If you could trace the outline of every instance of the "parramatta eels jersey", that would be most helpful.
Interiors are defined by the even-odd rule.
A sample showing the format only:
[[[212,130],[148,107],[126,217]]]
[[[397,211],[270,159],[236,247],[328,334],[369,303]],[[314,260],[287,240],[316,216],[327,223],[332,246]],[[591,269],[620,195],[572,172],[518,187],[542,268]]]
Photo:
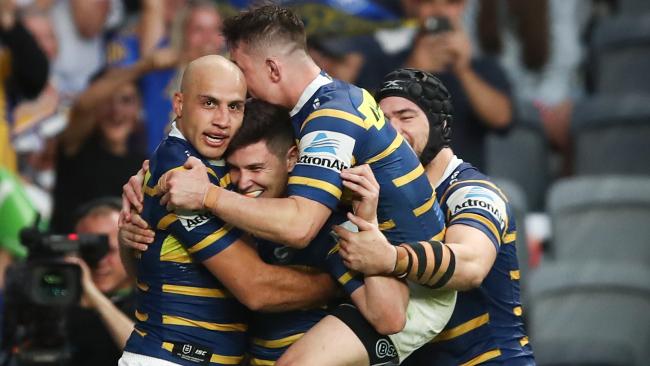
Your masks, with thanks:
[[[179,130],[174,125],[169,136],[163,140],[150,160],[150,170],[145,177],[144,190],[145,195],[143,217],[155,231],[155,240],[137,261],[137,271],[136,322],[134,331],[127,342],[126,351],[158,358],[185,365],[195,365],[202,362],[212,365],[230,365],[239,364],[245,354],[248,312],[201,263],[222,251],[238,239],[243,233],[210,214],[193,212],[179,213],[169,212],[159,201],[161,196],[155,196],[157,180],[166,172],[181,167],[189,156],[201,158],[208,168],[211,182],[227,188],[228,180],[227,169],[223,161],[207,161],[185,140]]]
[[[334,210],[342,197],[340,170],[365,163],[369,164],[380,186],[378,214],[380,228],[392,243],[399,243],[418,240],[441,239],[444,234],[444,219],[441,214],[434,189],[429,182],[419,161],[412,149],[388,122],[372,96],[365,90],[329,77],[322,72],[304,91],[298,103],[291,112],[292,121],[299,143],[299,160],[290,177],[288,191],[289,195],[304,197],[318,202]]]
[[[344,289],[346,293],[350,294],[363,285],[363,275],[351,271],[344,265],[334,238],[329,233],[332,226],[345,221],[343,215],[333,214],[320,232],[310,244],[305,249],[296,249],[258,239],[258,251],[262,259],[269,264],[290,266],[307,271],[329,272]],[[272,365],[285,352],[288,347],[296,341],[327,314],[326,309],[312,309],[277,313],[253,313],[250,324],[249,333],[249,345],[250,365]]]
[[[470,365],[481,364],[534,365],[533,353],[523,326],[519,279],[520,275],[515,245],[516,229],[513,211],[505,195],[483,174],[471,165],[455,157],[453,161],[449,164],[441,182],[436,188],[448,227],[455,224],[462,224],[478,229],[488,236],[497,250],[497,256],[492,268],[479,288],[468,291],[459,291],[455,308],[451,318],[445,329],[428,345],[419,351],[426,365]]]

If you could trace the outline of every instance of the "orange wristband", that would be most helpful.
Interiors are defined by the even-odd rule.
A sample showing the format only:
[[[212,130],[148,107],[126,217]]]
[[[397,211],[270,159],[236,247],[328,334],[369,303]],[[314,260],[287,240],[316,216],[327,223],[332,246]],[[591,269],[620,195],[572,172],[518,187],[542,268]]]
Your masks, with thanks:
[[[208,189],[204,197],[203,207],[209,210],[211,210],[216,207],[217,202],[221,192],[220,193],[221,188],[211,184]]]

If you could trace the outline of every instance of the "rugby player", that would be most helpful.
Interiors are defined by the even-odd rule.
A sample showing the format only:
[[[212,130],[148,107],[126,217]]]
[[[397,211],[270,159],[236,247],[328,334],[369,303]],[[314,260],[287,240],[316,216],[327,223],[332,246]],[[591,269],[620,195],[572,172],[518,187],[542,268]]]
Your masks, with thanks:
[[[432,239],[441,240],[444,235],[444,221],[433,189],[412,149],[386,120],[373,98],[367,91],[331,78],[322,72],[307,54],[304,26],[297,16],[287,9],[270,5],[247,11],[225,21],[224,32],[231,50],[231,57],[244,73],[251,94],[255,97],[291,110],[291,117],[299,147],[299,159],[290,177],[286,198],[251,198],[236,194],[211,183],[206,177],[206,168],[195,159],[188,159],[184,169],[165,174],[157,185],[164,194],[162,201],[173,207],[188,209],[206,209],[227,222],[257,237],[303,249],[311,242],[340,203],[343,186],[340,174],[342,170],[356,165],[369,164],[380,185],[378,209],[379,225],[394,243]],[[395,346],[391,356],[403,358],[440,331],[448,319],[443,314],[450,314],[455,300],[455,291],[437,293],[435,307],[431,302],[432,292],[421,287],[411,287],[410,303],[421,301],[421,306],[409,306],[408,312],[414,331],[426,336],[414,336]],[[335,354],[342,363],[354,363],[361,353],[366,357],[375,355],[375,344],[361,341],[364,337],[348,319],[352,317],[364,319],[358,310],[345,306],[324,319],[321,323],[331,323],[339,336],[329,339],[320,350],[325,354]],[[443,324],[426,323],[421,319],[437,319]],[[304,364],[323,364],[318,361],[312,362],[305,359]]]
[[[141,215],[157,233],[150,249],[140,254],[137,263],[137,324],[127,343],[120,365],[159,365],[208,363],[226,365],[238,364],[242,361],[246,345],[247,311],[244,306],[257,310],[282,311],[322,305],[334,295],[336,289],[328,275],[307,273],[286,267],[268,265],[261,260],[252,246],[245,242],[240,231],[207,212],[180,210],[168,211],[159,202],[155,183],[162,174],[170,170],[181,168],[188,156],[197,157],[206,168],[206,175],[214,183],[227,187],[226,167],[222,157],[230,139],[240,126],[243,118],[246,84],[240,70],[231,62],[220,56],[200,57],[188,65],[181,83],[181,91],[174,96],[174,111],[177,118],[168,137],[161,143],[152,158],[144,184],[144,207]]]
[[[443,331],[429,344],[414,354],[406,363],[414,365],[535,365],[533,353],[523,326],[519,283],[520,275],[515,245],[516,231],[513,210],[503,192],[486,176],[454,155],[450,147],[452,109],[449,93],[441,82],[431,74],[413,69],[400,69],[388,74],[376,96],[382,109],[393,125],[409,142],[419,157],[431,182],[435,182],[436,190],[447,221],[445,245],[438,241],[410,242],[394,247],[377,231],[369,230],[358,234],[350,233],[341,243],[341,254],[350,268],[368,274],[391,274],[422,283],[440,282],[438,287],[467,291],[458,292],[457,304],[451,319]],[[362,228],[368,226],[356,217],[351,218]]]

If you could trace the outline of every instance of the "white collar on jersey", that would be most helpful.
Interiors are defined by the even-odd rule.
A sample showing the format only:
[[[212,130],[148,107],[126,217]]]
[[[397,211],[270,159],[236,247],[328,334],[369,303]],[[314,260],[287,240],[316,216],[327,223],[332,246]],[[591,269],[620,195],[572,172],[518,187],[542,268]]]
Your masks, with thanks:
[[[320,87],[321,87],[334,81],[320,73],[316,77],[305,89],[302,93],[300,97],[298,102],[290,112],[291,117],[295,116]]]
[[[176,125],[176,121],[173,121],[171,125],[171,130],[170,128],[169,136],[174,137],[187,141],[186,139]],[[205,159],[209,162],[209,163],[215,166],[225,166],[226,164],[224,159],[214,160]]]
[[[436,189],[457,169],[457,167],[463,163],[463,160],[454,155],[453,157],[445,169],[445,170],[442,176],[439,181],[434,185]]]

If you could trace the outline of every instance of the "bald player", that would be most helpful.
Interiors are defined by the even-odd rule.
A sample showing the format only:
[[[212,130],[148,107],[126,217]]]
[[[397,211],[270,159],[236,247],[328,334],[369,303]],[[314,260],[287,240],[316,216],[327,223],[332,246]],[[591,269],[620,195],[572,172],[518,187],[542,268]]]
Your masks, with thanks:
[[[161,143],[152,157],[144,186],[145,199],[142,216],[155,231],[155,240],[144,253],[134,254],[138,288],[136,313],[137,321],[119,362],[120,366],[151,365],[238,364],[242,361],[246,345],[247,309],[267,311],[283,311],[320,305],[333,295],[335,288],[328,274],[307,274],[294,269],[265,264],[243,238],[242,232],[206,211],[168,210],[160,203],[155,185],[161,175],[173,169],[181,169],[189,156],[197,157],[206,167],[211,183],[230,190],[230,184],[222,156],[232,137],[242,124],[246,87],[242,73],[235,65],[221,56],[212,55],[199,58],[189,64],[181,81],[181,90],[174,95],[173,108],[176,118],[169,134]]]

